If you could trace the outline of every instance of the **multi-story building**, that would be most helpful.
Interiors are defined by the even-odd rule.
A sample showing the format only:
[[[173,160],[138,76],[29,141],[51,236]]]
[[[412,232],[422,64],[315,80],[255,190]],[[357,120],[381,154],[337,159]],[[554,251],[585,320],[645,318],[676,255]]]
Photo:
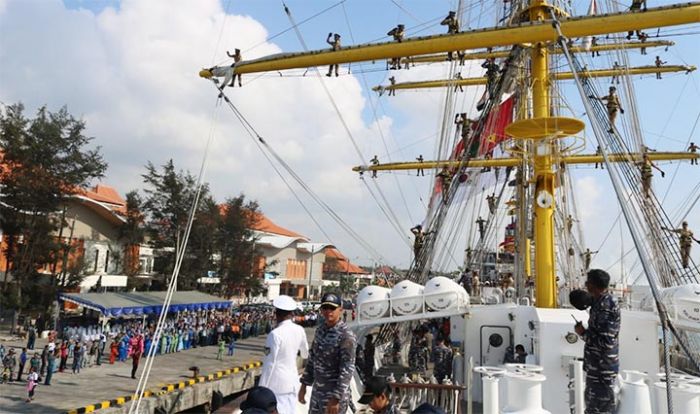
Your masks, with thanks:
[[[138,246],[125,246],[119,239],[120,228],[124,222],[125,201],[112,187],[100,184],[91,189],[69,197],[63,204],[57,214],[63,219],[64,226],[54,236],[65,246],[52,263],[47,264],[38,271],[59,279],[59,285],[63,285],[71,275],[78,275],[82,277],[78,290],[87,291],[97,286],[104,290],[119,290],[127,287],[127,277],[124,271],[126,258],[130,254],[138,254]],[[8,244],[7,235],[2,235],[0,250],[0,270],[5,278],[11,279],[11,270],[8,266],[5,249]]]
[[[265,278],[265,284],[268,290],[267,298],[272,299],[281,294],[299,298],[313,298],[319,295],[322,284],[323,268],[326,258],[325,252],[327,248],[332,246],[326,243],[313,243],[307,237],[277,225],[261,213],[257,219],[253,229],[256,237],[256,247],[266,265]]]
[[[147,244],[126,246],[120,239],[120,229],[125,222],[126,202],[113,187],[101,184],[89,190],[70,197],[61,208],[64,225],[55,236],[67,246],[54,262],[46,265],[40,272],[65,280],[71,274],[78,274],[83,277],[78,290],[85,292],[97,287],[101,290],[123,290],[127,287],[128,274],[138,279],[154,278],[154,257],[158,252]],[[260,270],[264,268],[264,283],[268,290],[267,299],[272,299],[283,293],[298,298],[316,298],[320,295],[324,271],[330,269],[326,264],[328,251],[334,264],[333,269],[349,274],[358,274],[363,270],[352,264],[330,244],[313,242],[307,237],[277,225],[260,213],[253,228]],[[7,267],[5,252],[7,241],[0,230],[0,275],[11,278],[11,271],[4,275]],[[217,279],[208,275],[203,275],[202,279]]]

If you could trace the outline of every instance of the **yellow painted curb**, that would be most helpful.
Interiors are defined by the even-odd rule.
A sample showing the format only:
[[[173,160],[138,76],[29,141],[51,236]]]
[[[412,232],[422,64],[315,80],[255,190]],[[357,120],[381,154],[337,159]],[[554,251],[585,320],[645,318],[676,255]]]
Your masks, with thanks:
[[[189,386],[207,381],[213,381],[222,377],[257,367],[262,367],[262,361],[253,361],[238,367],[234,367],[208,375],[190,379],[186,381],[181,381],[176,384],[168,384],[162,383],[158,384],[159,389],[151,391],[149,390],[144,391],[143,396],[145,398],[155,395],[160,396],[164,395],[177,389],[183,389]],[[97,410],[107,408],[118,405],[123,405],[128,401],[136,400],[136,394],[129,396],[124,396],[118,397],[113,400],[105,400],[99,403],[73,409],[66,411],[66,414],[70,414],[91,413]]]

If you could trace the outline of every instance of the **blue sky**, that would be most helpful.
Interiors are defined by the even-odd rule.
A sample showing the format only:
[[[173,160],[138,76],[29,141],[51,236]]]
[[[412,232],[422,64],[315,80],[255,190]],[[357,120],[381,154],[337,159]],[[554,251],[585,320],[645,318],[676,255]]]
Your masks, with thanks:
[[[307,217],[230,114],[214,109],[211,87],[195,76],[199,68],[226,61],[225,51],[241,47],[245,58],[302,49],[293,30],[265,42],[268,38],[290,27],[280,1],[249,0],[159,2],[123,1],[39,0],[0,2],[0,59],[7,63],[0,67],[0,100],[6,103],[24,101],[30,109],[47,103],[52,110],[66,104],[72,112],[83,116],[110,164],[105,182],[115,186],[122,194],[141,185],[139,177],[147,160],[159,164],[172,157],[179,167],[197,171],[208,131],[215,125],[216,143],[207,179],[219,199],[242,192],[260,201],[263,210],[277,223],[320,241],[329,241]],[[400,235],[389,225],[365,187],[349,169],[377,153],[382,161],[411,159],[420,154],[432,159],[443,99],[442,91],[408,92],[381,98],[366,90],[389,77],[382,64],[352,67],[352,75],[327,81],[366,159],[359,161],[323,90],[314,78],[244,77],[244,88],[229,91],[232,99],[307,182],[393,264],[407,267],[410,257],[408,228],[423,220],[430,178],[417,180],[410,174],[380,175],[378,182],[398,217],[404,234]],[[309,48],[324,48],[327,32],[339,32],[345,45],[380,40],[396,23],[405,23],[409,35],[444,32],[435,22],[456,6],[457,1],[348,0],[299,27]],[[689,135],[699,111],[700,84],[696,73],[667,75],[659,82],[652,75],[634,79],[638,116],[648,146],[681,151],[688,140],[700,143],[700,132]],[[590,166],[573,168],[587,244],[595,250],[602,245],[603,252],[594,258],[594,265],[616,268],[620,250],[632,246],[628,238],[618,229],[607,235],[617,216],[608,178]],[[677,44],[668,51],[652,49],[647,56],[629,52],[630,66],[652,64],[656,53],[670,63],[698,64],[697,34],[674,37]],[[354,261],[371,265],[372,258],[306,199],[333,241]],[[700,179],[700,169],[682,165],[673,183],[666,207],[672,212]],[[494,26],[500,2],[470,2],[464,19],[472,27]],[[297,23],[337,3],[328,1],[291,0],[287,3]],[[391,73],[401,80],[442,78],[447,71],[442,64]],[[458,111],[471,109],[480,92],[471,90],[458,98]],[[656,191],[664,195],[677,164],[661,164],[669,173],[665,180],[655,179]],[[583,114],[581,103],[568,83],[563,86],[575,114]],[[608,67],[619,57],[608,54],[585,63],[597,68]],[[697,33],[697,26],[670,29],[676,34]],[[696,205],[690,216],[691,226],[700,231]],[[465,76],[481,76],[481,68],[465,68]],[[587,10],[588,1],[574,1],[577,10]],[[586,137],[586,148],[593,151],[592,137]],[[50,62],[52,70],[37,73]],[[462,248],[453,249],[458,257]]]

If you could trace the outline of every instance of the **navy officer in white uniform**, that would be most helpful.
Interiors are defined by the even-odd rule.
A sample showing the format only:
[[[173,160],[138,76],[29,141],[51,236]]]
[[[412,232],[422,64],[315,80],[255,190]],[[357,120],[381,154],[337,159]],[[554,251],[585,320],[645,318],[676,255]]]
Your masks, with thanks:
[[[273,300],[277,323],[276,328],[271,331],[266,340],[265,351],[266,355],[264,359],[259,385],[271,389],[277,398],[277,409],[280,414],[295,414],[297,397],[300,385],[299,374],[297,367],[297,355],[300,354],[302,358],[307,359],[309,355],[309,350],[306,333],[303,328],[292,321],[293,313],[298,307],[297,303],[290,296],[282,295]]]

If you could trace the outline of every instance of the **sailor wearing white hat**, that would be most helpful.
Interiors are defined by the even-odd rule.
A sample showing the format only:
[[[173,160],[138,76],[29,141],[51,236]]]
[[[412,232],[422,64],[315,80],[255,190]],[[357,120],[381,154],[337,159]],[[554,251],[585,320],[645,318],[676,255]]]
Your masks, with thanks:
[[[298,305],[294,299],[288,296],[282,295],[273,300],[276,313],[277,327],[271,331],[266,340],[264,362],[259,384],[272,390],[277,398],[277,409],[280,414],[296,414],[296,407],[297,395],[300,385],[296,359],[299,352],[304,359],[308,358],[309,350],[306,334],[303,328],[292,321],[293,311],[298,309]]]

